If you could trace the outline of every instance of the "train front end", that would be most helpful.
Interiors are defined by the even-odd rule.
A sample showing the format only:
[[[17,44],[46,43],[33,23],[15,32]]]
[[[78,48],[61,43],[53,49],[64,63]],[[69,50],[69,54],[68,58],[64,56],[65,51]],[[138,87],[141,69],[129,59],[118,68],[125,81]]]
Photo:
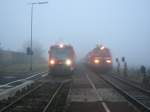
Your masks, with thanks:
[[[61,75],[65,75],[72,74],[74,72],[75,66],[75,53],[73,47],[71,45],[59,44],[60,45],[55,45],[50,47],[49,54],[49,63],[48,61],[49,69],[49,74]]]
[[[103,72],[108,72],[112,70],[112,59],[110,57],[106,58],[98,57],[94,57],[94,60],[93,58],[91,63],[92,69],[93,67],[96,71]]]
[[[95,48],[90,52],[89,52],[86,59],[87,59],[87,63],[89,67],[96,71],[101,72],[108,72],[112,70],[112,57],[109,49],[104,47],[105,46],[99,46]]]

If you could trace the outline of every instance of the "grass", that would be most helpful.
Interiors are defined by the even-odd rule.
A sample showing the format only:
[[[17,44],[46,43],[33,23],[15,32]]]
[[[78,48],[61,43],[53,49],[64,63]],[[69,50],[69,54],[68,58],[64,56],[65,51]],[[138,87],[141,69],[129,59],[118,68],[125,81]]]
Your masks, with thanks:
[[[142,83],[144,78],[144,76],[142,73],[141,74],[139,69],[134,69],[130,68],[129,70],[128,68],[128,73],[126,78],[127,78],[132,81],[139,83]],[[122,69],[120,75],[123,76],[124,76],[123,71]],[[146,76],[150,76],[150,74],[148,71]],[[113,71],[116,73],[116,70]]]
[[[0,68],[0,75],[3,74],[3,75],[6,74],[15,74],[26,73],[30,72],[30,65],[28,64],[14,64],[16,65],[12,65],[5,67],[7,66],[3,67],[5,66],[1,67]],[[46,64],[44,63],[40,64],[33,64],[33,71],[31,72],[35,72],[46,71],[48,70],[47,62]]]

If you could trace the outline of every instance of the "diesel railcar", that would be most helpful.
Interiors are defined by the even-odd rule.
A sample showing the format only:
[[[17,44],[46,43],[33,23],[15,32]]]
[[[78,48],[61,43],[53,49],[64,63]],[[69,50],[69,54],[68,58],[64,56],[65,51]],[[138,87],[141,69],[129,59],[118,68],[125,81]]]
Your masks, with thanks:
[[[86,56],[86,57],[85,61],[88,66],[94,70],[98,72],[108,72],[112,70],[112,56],[110,50],[102,45],[100,45],[90,51]]]
[[[74,49],[71,45],[63,44],[62,43],[60,44],[52,45],[49,50],[49,59],[48,63],[49,69],[49,74],[61,75],[64,74],[62,75],[67,75],[73,73],[75,69],[75,65],[76,57]]]

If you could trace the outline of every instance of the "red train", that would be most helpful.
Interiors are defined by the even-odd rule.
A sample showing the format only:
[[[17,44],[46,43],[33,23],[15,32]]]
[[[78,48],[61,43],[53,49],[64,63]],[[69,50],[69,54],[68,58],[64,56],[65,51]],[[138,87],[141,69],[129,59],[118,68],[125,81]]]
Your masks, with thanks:
[[[94,70],[100,72],[108,72],[112,70],[112,58],[111,53],[109,49],[101,45],[98,46],[92,50],[86,55],[86,59],[85,60],[87,61],[85,61],[88,66]]]
[[[75,60],[76,62],[75,58],[76,58],[75,52],[72,46],[71,45],[63,44],[62,43],[60,44],[52,45],[49,50],[49,59],[48,63],[49,67],[49,74],[56,74],[60,75],[65,74],[69,74],[73,73],[73,72],[75,68]]]

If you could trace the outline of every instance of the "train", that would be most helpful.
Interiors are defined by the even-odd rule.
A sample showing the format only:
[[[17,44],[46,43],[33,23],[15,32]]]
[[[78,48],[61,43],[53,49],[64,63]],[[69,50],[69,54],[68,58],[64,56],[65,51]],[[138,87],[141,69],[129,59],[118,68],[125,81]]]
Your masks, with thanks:
[[[85,58],[85,64],[93,70],[97,72],[103,73],[110,72],[112,69],[113,65],[112,60],[112,56],[109,48],[108,48],[103,45],[98,45],[88,53]]]
[[[59,75],[66,75],[73,74],[73,71],[74,73],[76,62],[75,64],[76,60],[76,54],[72,45],[62,43],[58,43],[60,44],[57,44],[50,46],[50,48],[48,52],[49,54],[48,66],[49,68],[49,74],[54,75],[52,74]]]

